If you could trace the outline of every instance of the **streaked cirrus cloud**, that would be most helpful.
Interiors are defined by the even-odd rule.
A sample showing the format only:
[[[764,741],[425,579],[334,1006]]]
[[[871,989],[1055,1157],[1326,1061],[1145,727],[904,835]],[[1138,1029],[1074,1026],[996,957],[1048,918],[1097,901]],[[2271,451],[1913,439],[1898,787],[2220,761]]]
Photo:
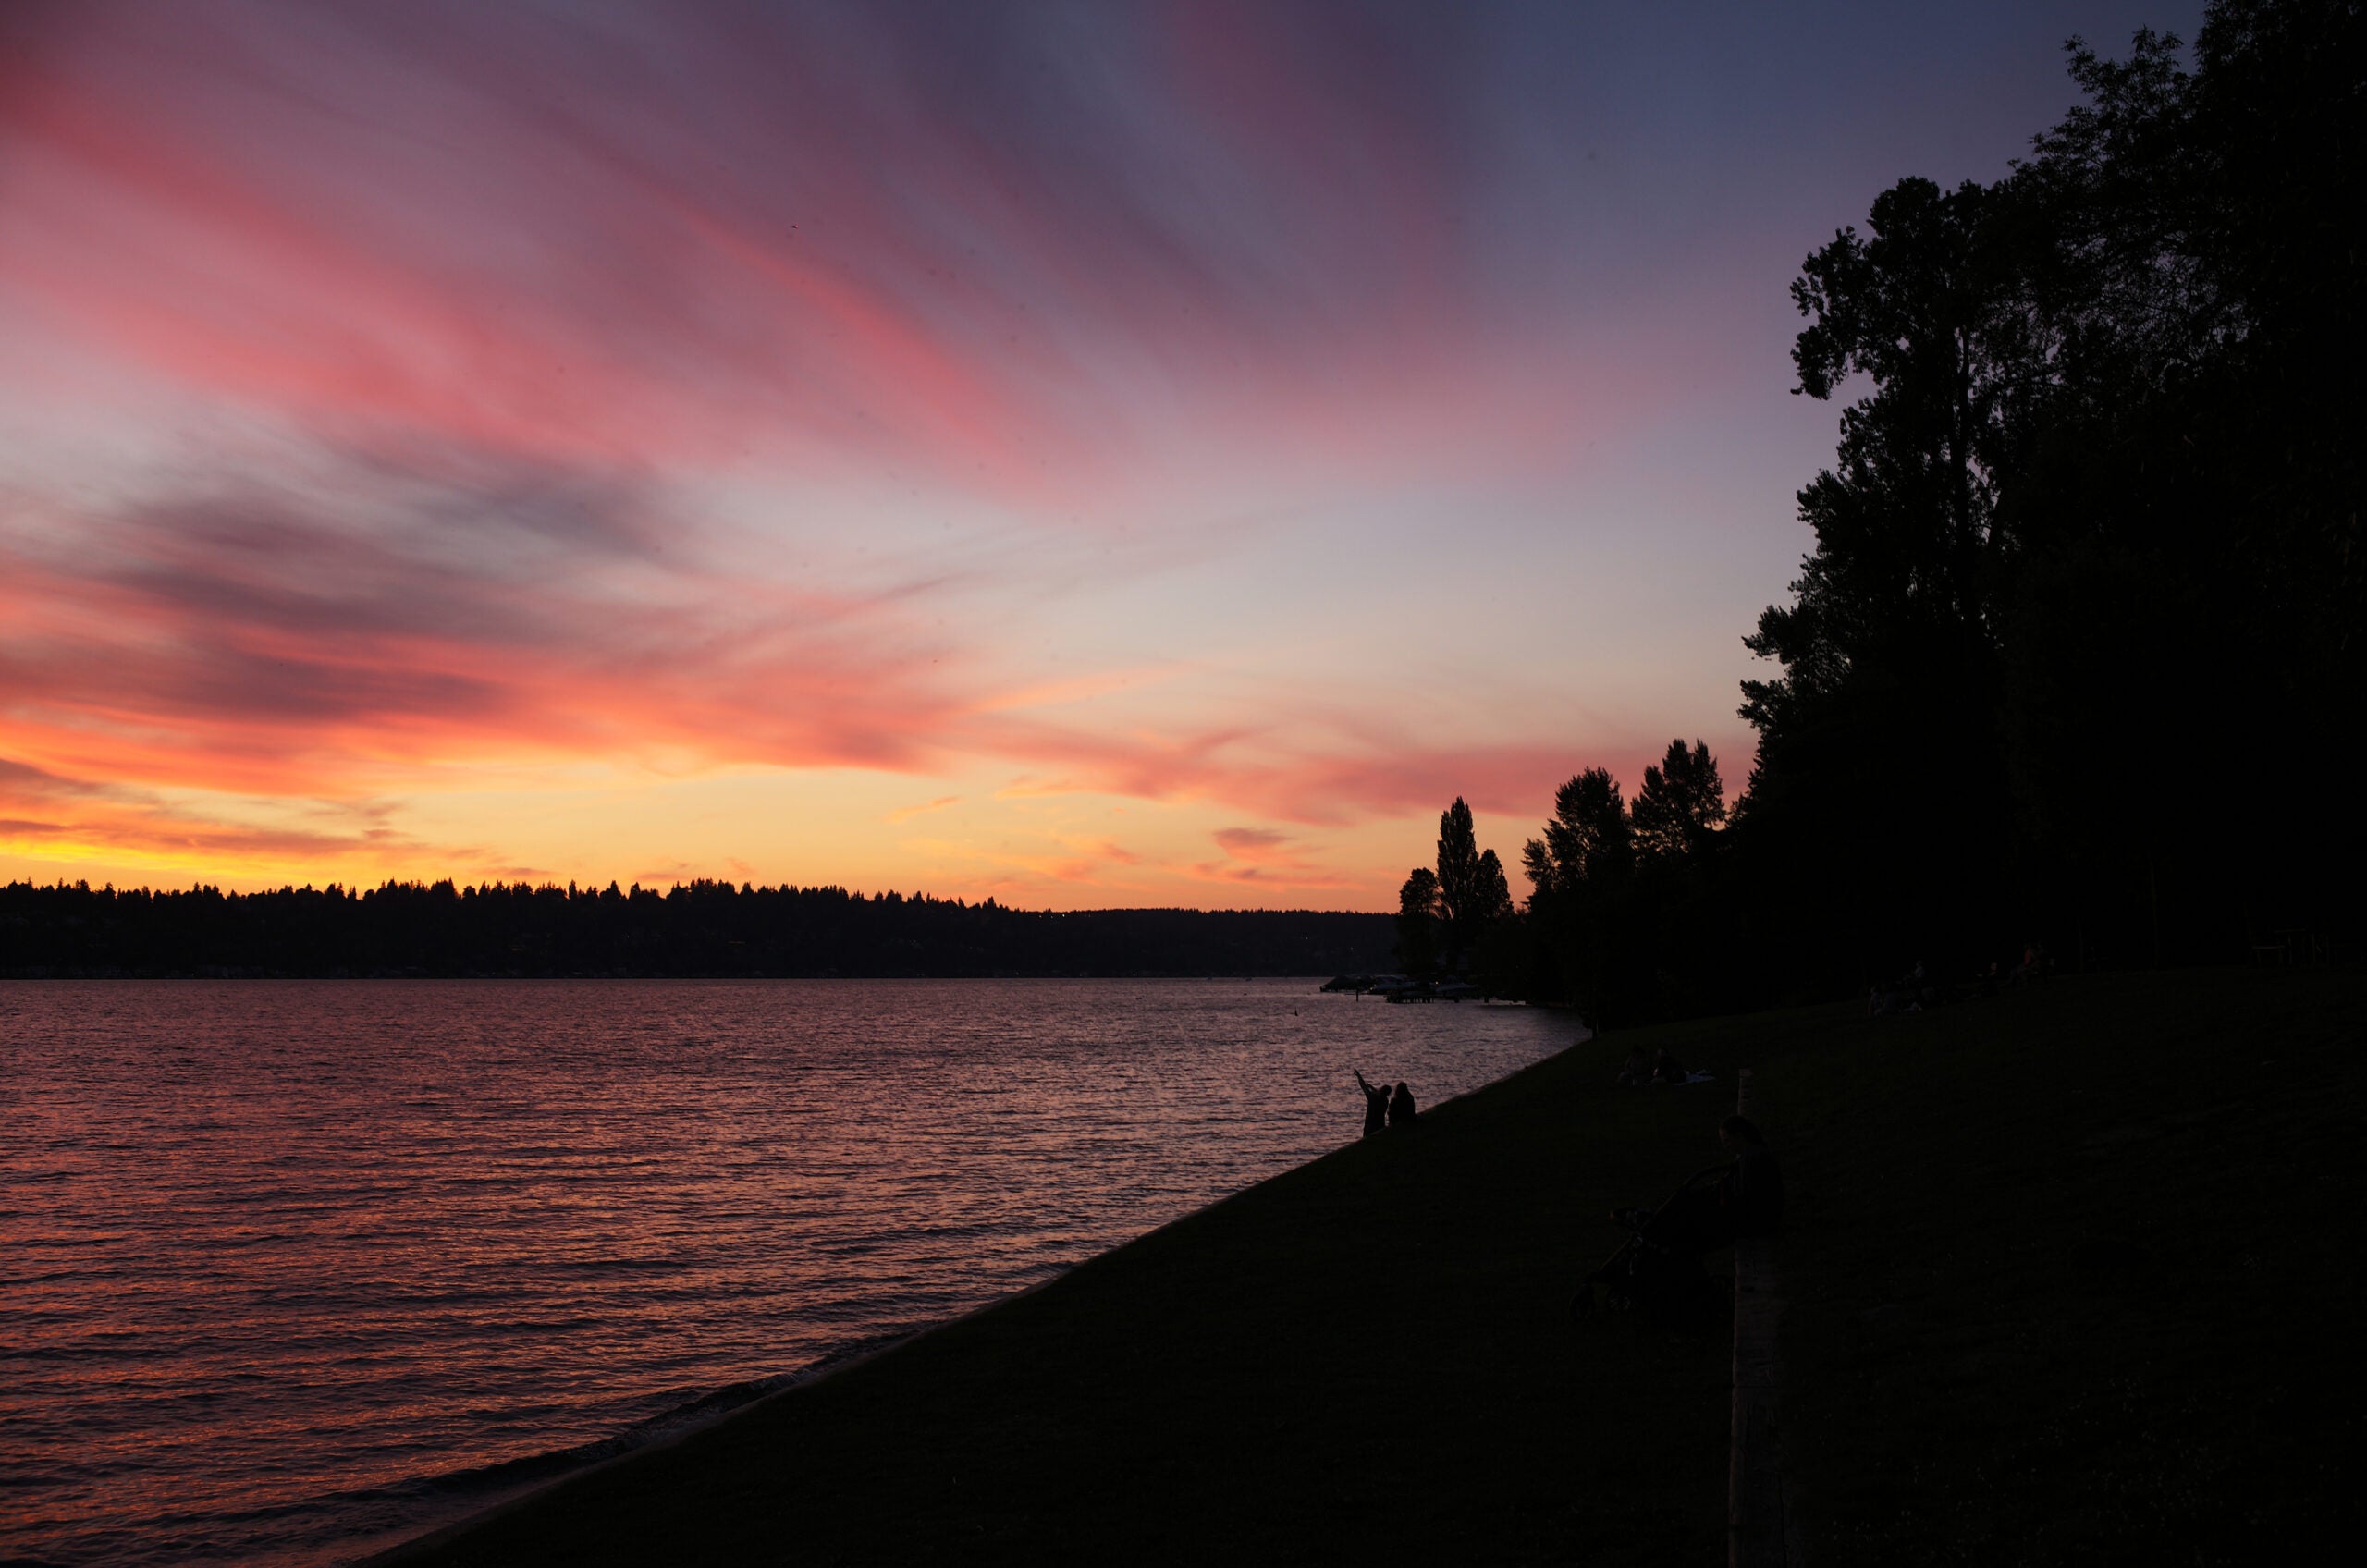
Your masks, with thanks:
[[[1713,52],[1672,19],[1479,6],[375,4],[355,0],[94,0],[0,17],[0,859],[7,875],[200,875],[228,882],[390,875],[703,875],[914,887],[1071,903],[1311,899],[1383,907],[1446,799],[1466,797],[1505,850],[1577,766],[1635,767],[1675,733],[1707,735],[1742,775],[1735,638],[1789,573],[1789,495],[1830,442],[1830,415],[1786,398],[1784,276],[1907,157],[1935,175],[1990,172],[2042,117],[1975,69],[1999,133],[1870,137],[1826,89],[1865,57],[1920,50],[1942,77],[1992,50],[2049,92],[2054,22],[1735,16]]]

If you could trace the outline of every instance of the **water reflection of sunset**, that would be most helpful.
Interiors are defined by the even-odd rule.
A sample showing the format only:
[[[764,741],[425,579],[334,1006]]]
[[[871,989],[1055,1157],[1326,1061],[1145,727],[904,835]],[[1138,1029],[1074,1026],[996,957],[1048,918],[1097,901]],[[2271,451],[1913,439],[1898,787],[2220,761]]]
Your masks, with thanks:
[[[210,1554],[287,1564],[344,1560],[358,1537],[448,1517],[484,1501],[501,1476],[469,1474],[608,1439],[709,1394],[947,1317],[1354,1137],[1358,1112],[1344,1060],[1414,1078],[1434,1098],[1478,1085],[1567,1041],[1560,1018],[1522,1009],[1390,1009],[1277,982],[36,983],[0,986],[0,1072],[14,1092],[12,1136],[0,1150],[0,1254],[10,1261],[0,1327],[17,1359],[0,1397],[15,1475],[0,1547],[141,1563]]]

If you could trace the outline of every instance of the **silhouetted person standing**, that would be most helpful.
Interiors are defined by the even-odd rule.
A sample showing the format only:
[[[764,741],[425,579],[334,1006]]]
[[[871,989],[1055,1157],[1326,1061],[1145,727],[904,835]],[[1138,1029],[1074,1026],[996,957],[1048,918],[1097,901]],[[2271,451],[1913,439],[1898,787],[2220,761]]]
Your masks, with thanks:
[[[1400,1081],[1395,1084],[1393,1096],[1389,1099],[1387,1114],[1389,1126],[1398,1129],[1410,1130],[1416,1125],[1417,1110],[1415,1100],[1405,1082]]]
[[[1390,1115],[1391,1091],[1385,1086],[1377,1086],[1366,1080],[1359,1070],[1353,1070],[1366,1100],[1363,1136],[1372,1136],[1385,1130]]]

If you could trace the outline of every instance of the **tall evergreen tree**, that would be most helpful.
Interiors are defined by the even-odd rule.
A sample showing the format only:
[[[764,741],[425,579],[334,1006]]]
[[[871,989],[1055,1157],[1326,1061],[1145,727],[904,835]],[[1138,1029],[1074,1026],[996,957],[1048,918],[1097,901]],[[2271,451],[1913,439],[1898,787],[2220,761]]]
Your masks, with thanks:
[[[1459,973],[1474,950],[1487,938],[1491,929],[1513,913],[1510,891],[1500,859],[1493,851],[1478,850],[1473,815],[1464,799],[1456,797],[1441,816],[1434,897],[1438,942],[1446,971]]]
[[[1441,815],[1436,850],[1437,899],[1442,931],[1445,967],[1455,971],[1490,914],[1472,813],[1460,796]]]

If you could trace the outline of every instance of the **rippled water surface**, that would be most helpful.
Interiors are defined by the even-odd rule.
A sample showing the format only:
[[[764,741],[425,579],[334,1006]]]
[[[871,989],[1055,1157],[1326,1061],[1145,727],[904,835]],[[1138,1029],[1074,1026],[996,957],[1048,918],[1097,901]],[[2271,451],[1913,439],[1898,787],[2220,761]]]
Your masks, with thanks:
[[[1390,1005],[1316,994],[1313,982],[113,982],[0,983],[0,1553],[58,1562],[332,1562],[462,1513],[545,1472],[537,1459],[658,1429],[693,1402],[952,1316],[1355,1137],[1362,1110],[1349,1071],[1409,1080],[1426,1106],[1488,1083],[1569,1043],[1567,1020],[1515,1008]]]

